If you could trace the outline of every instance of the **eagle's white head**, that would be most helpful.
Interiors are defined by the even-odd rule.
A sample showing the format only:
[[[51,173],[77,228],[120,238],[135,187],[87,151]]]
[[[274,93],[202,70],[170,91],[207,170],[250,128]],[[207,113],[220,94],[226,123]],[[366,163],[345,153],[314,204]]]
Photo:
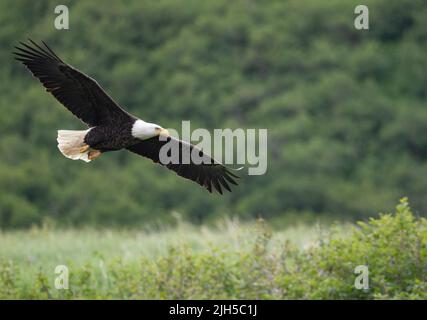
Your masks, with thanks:
[[[141,140],[145,140],[156,136],[169,136],[169,132],[165,129],[158,125],[153,123],[149,123],[139,119],[137,120],[136,120],[132,127],[132,136],[136,138]]]

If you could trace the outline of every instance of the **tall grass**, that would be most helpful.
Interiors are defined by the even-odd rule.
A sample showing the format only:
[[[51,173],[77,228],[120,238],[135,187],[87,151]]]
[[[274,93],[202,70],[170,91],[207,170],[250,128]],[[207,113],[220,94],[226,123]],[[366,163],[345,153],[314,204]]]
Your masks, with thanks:
[[[48,227],[26,231],[0,233],[0,298],[67,298],[180,299],[228,298],[237,299],[320,299],[427,298],[427,223],[425,219],[418,219],[413,216],[406,199],[402,199],[393,215],[385,215],[354,227],[338,226],[327,229],[318,227],[295,226],[282,231],[272,231],[263,220],[250,226],[228,221],[213,228],[196,227],[181,223],[175,230],[158,230],[150,232],[99,230],[53,230]],[[70,270],[69,290],[59,290],[54,287],[56,265],[66,265]],[[366,265],[369,269],[369,289],[359,290],[354,285],[355,277],[354,270],[357,265]]]

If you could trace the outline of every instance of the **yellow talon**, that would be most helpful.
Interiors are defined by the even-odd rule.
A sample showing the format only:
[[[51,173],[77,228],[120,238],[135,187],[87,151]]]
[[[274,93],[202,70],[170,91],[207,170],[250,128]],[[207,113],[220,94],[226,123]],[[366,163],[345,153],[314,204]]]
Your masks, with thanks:
[[[80,154],[81,153],[85,153],[90,147],[90,146],[86,144],[87,145],[85,145],[79,149]]]
[[[90,151],[88,155],[88,159],[90,160],[94,160],[95,159],[101,155],[101,151],[97,150],[92,150],[94,151]]]

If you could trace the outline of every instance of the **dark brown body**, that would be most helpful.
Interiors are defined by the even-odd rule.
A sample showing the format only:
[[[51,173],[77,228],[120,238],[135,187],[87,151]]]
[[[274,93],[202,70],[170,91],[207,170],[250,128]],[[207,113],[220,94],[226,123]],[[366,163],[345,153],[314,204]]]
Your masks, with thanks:
[[[132,127],[135,121],[124,121],[121,123],[114,123],[111,125],[97,126],[92,128],[87,134],[84,140],[84,142],[92,148],[103,152],[119,150],[124,148],[129,147],[140,142],[140,140],[132,136]]]

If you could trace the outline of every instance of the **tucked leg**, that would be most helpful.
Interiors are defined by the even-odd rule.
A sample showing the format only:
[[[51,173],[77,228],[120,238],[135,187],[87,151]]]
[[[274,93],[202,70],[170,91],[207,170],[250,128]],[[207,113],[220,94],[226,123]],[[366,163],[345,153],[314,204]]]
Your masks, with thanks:
[[[91,147],[87,144],[84,145],[84,146],[79,149],[80,154],[81,153],[84,153]]]
[[[93,160],[100,156],[102,152],[98,150],[91,150],[88,154],[88,158],[89,160]]]

